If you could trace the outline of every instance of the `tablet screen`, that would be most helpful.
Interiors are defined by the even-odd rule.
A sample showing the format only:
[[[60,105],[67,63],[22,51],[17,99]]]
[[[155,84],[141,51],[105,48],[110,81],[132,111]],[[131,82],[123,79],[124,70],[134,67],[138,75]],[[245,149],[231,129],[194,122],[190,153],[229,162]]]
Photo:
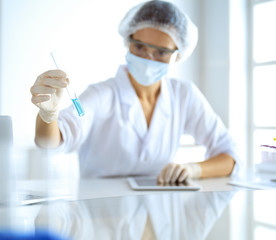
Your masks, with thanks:
[[[135,180],[138,186],[190,186],[192,185],[188,182],[178,183],[166,183],[162,184],[158,183],[156,179],[152,178],[135,178]]]
[[[133,190],[199,190],[200,188],[201,187],[197,185],[190,180],[187,181],[182,183],[171,183],[161,184],[157,182],[157,177],[132,177],[127,179],[130,186]]]

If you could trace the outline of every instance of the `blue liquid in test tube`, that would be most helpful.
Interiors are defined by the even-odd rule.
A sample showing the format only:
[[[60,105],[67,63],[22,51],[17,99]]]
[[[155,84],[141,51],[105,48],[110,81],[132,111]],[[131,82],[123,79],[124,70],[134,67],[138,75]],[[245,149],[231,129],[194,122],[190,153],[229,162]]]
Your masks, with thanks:
[[[73,92],[70,86],[70,83],[67,87],[67,91],[74,105],[76,110],[77,110],[78,114],[81,117],[85,115],[83,114],[85,114],[83,109],[82,107],[79,99],[75,93],[76,92]]]
[[[74,105],[80,117],[83,116],[84,116],[85,113],[84,112],[80,103],[79,99],[77,97],[76,99],[72,99]]]
[[[82,107],[79,99],[77,95],[73,89],[72,88],[71,84],[68,84],[66,89],[70,98],[72,101],[74,105],[76,110],[77,110],[79,117],[81,117],[85,115],[85,113]],[[62,66],[61,61],[56,51],[52,52],[51,51],[51,55],[57,69],[61,69],[60,67]]]

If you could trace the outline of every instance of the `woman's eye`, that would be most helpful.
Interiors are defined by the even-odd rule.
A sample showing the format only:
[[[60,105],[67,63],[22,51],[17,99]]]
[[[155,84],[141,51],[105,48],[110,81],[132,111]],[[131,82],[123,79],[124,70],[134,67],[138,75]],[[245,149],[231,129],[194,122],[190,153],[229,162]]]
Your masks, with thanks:
[[[135,46],[136,49],[138,50],[142,50],[144,46],[141,44],[136,43]]]
[[[161,56],[165,56],[169,53],[167,52],[162,50],[158,50],[158,54]]]

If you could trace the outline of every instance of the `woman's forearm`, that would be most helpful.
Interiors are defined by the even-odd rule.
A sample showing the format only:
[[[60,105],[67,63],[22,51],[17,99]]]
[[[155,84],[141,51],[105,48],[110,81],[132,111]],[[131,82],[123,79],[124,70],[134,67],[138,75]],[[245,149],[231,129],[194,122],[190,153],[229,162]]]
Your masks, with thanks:
[[[235,162],[231,156],[223,153],[209,159],[203,162],[201,162],[199,163],[201,167],[202,171],[201,174],[201,178],[218,177],[228,176],[231,174],[235,164]]]
[[[48,149],[51,148],[55,148],[59,146],[61,144],[62,140],[62,136],[58,126],[57,120],[51,123],[48,124],[44,122],[38,114],[36,121],[35,138],[35,142],[39,147]]]

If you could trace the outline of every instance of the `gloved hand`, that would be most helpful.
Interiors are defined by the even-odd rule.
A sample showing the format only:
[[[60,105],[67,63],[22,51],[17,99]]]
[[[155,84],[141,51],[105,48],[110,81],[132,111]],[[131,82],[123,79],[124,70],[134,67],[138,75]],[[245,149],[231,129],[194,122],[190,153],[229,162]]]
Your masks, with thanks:
[[[159,183],[174,183],[178,182],[179,183],[183,182],[188,178],[198,178],[201,176],[201,172],[202,170],[200,165],[196,163],[182,164],[169,163],[169,164],[164,167],[157,179]]]
[[[34,84],[30,89],[32,96],[32,101],[36,106],[40,108],[39,114],[42,120],[47,123],[50,123],[56,120],[58,116],[58,105],[61,98],[64,90],[69,82],[66,73],[60,70],[50,70],[38,76]]]

